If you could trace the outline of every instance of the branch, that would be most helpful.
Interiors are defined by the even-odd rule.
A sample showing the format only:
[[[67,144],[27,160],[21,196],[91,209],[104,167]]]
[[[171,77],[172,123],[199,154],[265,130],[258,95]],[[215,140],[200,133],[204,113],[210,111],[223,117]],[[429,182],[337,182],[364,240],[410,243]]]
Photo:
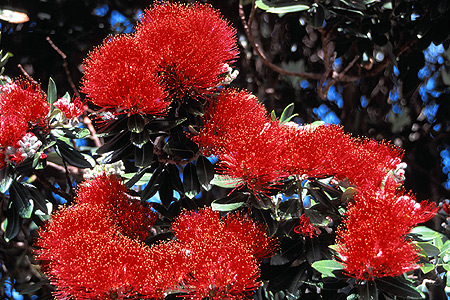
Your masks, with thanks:
[[[72,89],[77,96],[80,97],[80,95],[73,81],[68,67],[67,58],[66,54],[59,49],[53,42],[50,38],[51,37],[47,36],[46,39],[52,48],[62,57],[63,61],[63,66],[65,70],[67,78],[68,81]]]

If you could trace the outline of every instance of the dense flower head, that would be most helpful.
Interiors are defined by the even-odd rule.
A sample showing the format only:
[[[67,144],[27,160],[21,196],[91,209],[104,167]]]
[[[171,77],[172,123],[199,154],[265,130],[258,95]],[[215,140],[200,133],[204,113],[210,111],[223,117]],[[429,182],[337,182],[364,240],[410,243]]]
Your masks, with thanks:
[[[49,105],[46,101],[46,95],[41,91],[40,86],[25,79],[17,79],[17,80],[0,86],[0,154],[3,158],[0,167],[6,166],[5,160],[8,162],[19,163],[28,156],[23,151],[19,151],[21,147],[20,142],[31,128],[37,125],[44,127],[46,126],[46,117],[49,111]]]
[[[299,175],[305,177],[317,177],[336,176],[339,180],[348,179],[351,183],[361,187],[379,186],[389,172],[396,169],[401,160],[402,154],[401,150],[385,142],[378,142],[373,140],[356,138],[344,132],[340,126],[330,125],[311,125],[301,126],[289,124],[283,124],[276,120],[269,119],[266,110],[258,101],[256,97],[247,92],[233,89],[227,89],[220,94],[218,98],[209,105],[204,119],[205,125],[197,139],[205,155],[213,154],[219,157],[220,161],[217,167],[221,172],[234,178],[238,178],[252,190],[263,193],[279,181],[291,175]]]
[[[136,29],[136,37],[140,46],[145,50],[146,55],[158,55],[157,63],[158,67],[157,71],[162,84],[170,95],[182,99],[186,96],[202,97],[202,94],[209,94],[210,90],[220,84],[223,76],[227,71],[228,64],[236,59],[238,53],[236,44],[235,31],[230,25],[212,6],[205,4],[197,4],[187,5],[172,3],[156,4],[145,11],[140,23]]]
[[[143,205],[138,201],[132,202],[124,184],[119,178],[112,174],[106,174],[105,173],[84,182],[78,190],[77,197],[78,204],[94,204],[103,206],[110,212],[110,217],[119,228],[121,233],[131,238],[143,241],[148,235],[148,230],[156,220],[157,216],[149,207]]]
[[[166,96],[162,88],[157,81],[155,77],[156,71],[154,58],[157,53],[153,54],[143,52],[137,40],[129,35],[121,35],[106,39],[103,44],[91,52],[88,57],[84,62],[84,67],[85,71],[82,83],[82,92],[86,93],[90,101],[94,104],[115,113],[139,114],[164,115],[170,103],[165,100]]]
[[[63,112],[67,119],[70,119],[77,118],[84,113],[84,106],[79,97],[74,97],[72,101],[71,102],[69,98],[62,97],[52,104]]]
[[[339,229],[337,242],[339,254],[338,258],[342,263],[347,274],[361,280],[368,280],[388,276],[398,276],[407,271],[417,268],[418,250],[406,237],[410,230],[417,224],[431,219],[437,211],[436,206],[425,201],[417,204],[413,195],[402,190],[398,190],[397,184],[386,184],[383,189],[375,188],[368,190],[362,190],[356,195],[353,203],[351,203],[347,211],[343,226]]]
[[[79,204],[72,207],[65,208],[54,214],[51,221],[42,228],[38,242],[37,259],[47,262],[46,272],[52,281],[58,288],[56,299],[66,299],[70,297],[77,299],[126,299],[136,297],[145,299],[160,297],[162,293],[168,286],[172,286],[181,276],[176,266],[181,260],[181,256],[166,244],[160,244],[150,248],[121,234],[120,229],[109,216],[109,212],[101,204]],[[174,260],[168,263],[167,258]],[[162,250],[166,256],[160,255]]]
[[[249,294],[255,290],[260,284],[257,280],[260,273],[258,262],[262,258],[270,256],[276,247],[276,240],[268,237],[263,227],[244,217],[244,214],[231,214],[221,220],[220,213],[213,211],[209,208],[204,208],[196,212],[183,212],[172,225],[179,244],[186,254],[186,264],[189,270],[189,274],[183,281],[183,291],[187,293],[187,299],[202,299],[206,297],[210,299],[247,299]]]
[[[310,218],[308,217],[304,214],[302,214],[299,220],[299,226],[298,224],[295,228],[294,226],[294,232],[298,234],[303,236],[312,238],[318,236],[317,229],[310,221]]]

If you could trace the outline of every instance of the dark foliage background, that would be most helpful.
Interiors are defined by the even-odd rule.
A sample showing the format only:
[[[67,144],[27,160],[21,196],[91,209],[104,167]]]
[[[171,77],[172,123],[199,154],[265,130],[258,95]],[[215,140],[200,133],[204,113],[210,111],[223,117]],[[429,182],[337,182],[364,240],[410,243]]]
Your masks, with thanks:
[[[236,27],[241,56],[234,66],[241,73],[232,84],[250,90],[263,102],[269,111],[275,110],[278,116],[288,104],[294,102],[298,123],[308,123],[322,119],[340,123],[346,131],[356,135],[391,141],[405,150],[405,160],[408,164],[405,187],[417,193],[417,199],[429,199],[437,203],[450,197],[449,170],[450,135],[450,89],[449,63],[450,5],[447,0],[391,1],[349,1],[328,0],[295,2],[309,5],[311,9],[279,15],[259,9],[251,11],[252,1],[242,1],[243,13],[247,21],[254,12],[252,22],[246,32],[239,11],[239,0],[207,1],[220,10]],[[112,33],[131,32],[140,12],[154,2],[142,0],[2,0],[0,8],[12,8],[26,11],[31,21],[21,24],[12,24],[1,20],[1,49],[13,53],[6,66],[5,74],[11,77],[23,75],[23,70],[46,86],[51,76],[56,83],[60,96],[66,91],[73,94],[82,76],[82,61],[90,50]],[[20,269],[20,262],[15,260],[28,246],[27,241],[22,245],[8,244],[1,240],[2,271]],[[259,1],[271,5],[281,5],[292,2],[287,0]],[[65,59],[49,42],[47,37],[66,55]],[[442,220],[435,217],[434,228],[438,229]],[[291,72],[302,73],[294,77]],[[281,73],[272,69],[281,68]],[[276,65],[271,67],[266,62]]]

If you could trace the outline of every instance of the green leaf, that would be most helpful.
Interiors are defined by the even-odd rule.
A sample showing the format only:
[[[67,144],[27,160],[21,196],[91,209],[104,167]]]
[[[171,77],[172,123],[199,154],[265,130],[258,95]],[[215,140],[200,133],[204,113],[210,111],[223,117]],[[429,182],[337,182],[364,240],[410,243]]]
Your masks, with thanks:
[[[145,121],[143,117],[141,115],[137,114],[134,114],[129,117],[128,116],[127,124],[128,130],[134,133],[141,133],[143,130],[144,132],[145,125]]]
[[[211,206],[214,211],[218,211],[227,212],[235,210],[240,208],[246,203],[242,202],[225,204],[216,203],[214,200],[211,204]]]
[[[80,152],[60,139],[57,139],[56,144],[56,152],[69,164],[76,167],[83,168],[91,168],[95,166],[95,160],[91,157],[85,154],[80,153]]]
[[[423,273],[426,274],[431,271],[435,269],[435,266],[433,264],[429,263],[424,263],[420,268]]]
[[[8,210],[7,208],[6,214],[6,218],[4,222],[2,224],[2,228],[4,231],[4,238],[6,242],[8,242],[15,237],[18,233],[20,229],[22,223],[22,219],[19,215],[17,211],[16,206],[12,204],[14,203],[9,203]]]
[[[147,169],[146,168],[136,173],[130,173],[122,174],[121,176],[129,180],[133,179],[131,182],[129,181],[126,183],[127,187],[131,188],[131,186],[135,185],[139,186],[145,184],[151,179],[152,175],[152,173],[145,173],[145,172]],[[136,180],[137,178],[137,182]]]
[[[402,276],[397,277],[386,277],[375,279],[378,288],[383,291],[393,296],[402,297],[410,299],[425,299],[425,295],[412,285],[413,284]]]
[[[321,260],[314,262],[312,265],[312,267],[324,275],[328,277],[336,277],[333,273],[333,271],[339,271],[343,269],[343,265],[340,263],[334,260]]]
[[[214,200],[211,205],[212,209],[216,211],[231,211],[235,210],[244,206],[249,199],[250,195],[249,193],[234,193],[234,194],[227,196],[226,197]]]
[[[215,174],[214,177],[210,183],[210,184],[225,188],[233,188],[241,186],[243,183],[242,179],[238,178],[234,178],[230,176],[226,175]]]
[[[51,106],[52,110],[53,108],[53,104],[57,99],[57,90],[56,85],[52,78],[50,77],[49,79],[47,95],[47,101]]]
[[[305,211],[304,212],[306,216],[310,218],[310,221],[313,225],[318,226],[327,226],[330,222],[325,216],[321,214],[317,211],[313,209],[305,209]]]
[[[444,238],[446,237],[442,234],[426,227],[424,226],[418,226],[414,228],[413,228],[410,233],[418,235],[421,240],[430,241],[439,238]]]
[[[423,250],[427,257],[431,257],[439,255],[440,251],[438,248],[431,244],[427,242],[414,242],[414,244]]]
[[[26,285],[23,289],[19,290],[20,295],[24,295],[32,293],[38,291],[44,284],[48,284],[49,282],[49,280],[43,280],[36,283],[32,283],[28,285]]]
[[[188,163],[185,167],[183,173],[183,186],[185,193],[185,194],[188,198],[192,199],[199,194],[200,190],[200,183],[198,179],[196,168],[196,166],[192,163]]]
[[[311,7],[310,6],[305,4],[291,4],[297,2],[289,1],[280,1],[260,0],[256,0],[255,4],[256,4],[257,7],[270,13],[282,14],[307,10]]]
[[[294,103],[291,103],[284,109],[282,114],[280,118],[280,123],[283,124],[287,123],[288,122],[293,118],[299,115],[297,114],[293,114],[294,108]]]
[[[441,253],[442,254],[450,252],[450,240],[447,240],[440,249]]]

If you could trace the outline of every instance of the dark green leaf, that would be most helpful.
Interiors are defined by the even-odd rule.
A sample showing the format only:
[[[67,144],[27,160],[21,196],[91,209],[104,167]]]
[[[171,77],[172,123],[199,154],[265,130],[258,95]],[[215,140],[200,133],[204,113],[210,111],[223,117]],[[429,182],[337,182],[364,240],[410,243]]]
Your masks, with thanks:
[[[161,183],[165,176],[165,173],[163,173],[164,168],[165,167],[161,165],[154,171],[147,185],[142,192],[141,199],[142,197],[142,201],[144,201],[154,196],[159,188],[160,183]]]
[[[343,265],[338,262],[334,260],[321,260],[314,262],[312,265],[312,267],[324,275],[330,277],[335,277],[335,274],[332,272],[334,271],[343,269]]]
[[[113,163],[128,158],[133,155],[133,150],[135,150],[135,147],[130,143],[128,143],[120,148],[115,150],[104,157],[103,161],[101,162],[106,163]]]
[[[154,156],[152,143],[146,143],[143,147],[139,148],[135,148],[135,166],[140,167],[146,167],[150,165],[153,161]]]
[[[49,80],[47,94],[47,101],[51,106],[53,109],[53,104],[57,99],[57,90],[56,85],[53,79],[50,76]]]
[[[131,141],[136,147],[141,148],[150,140],[150,136],[148,132],[146,130],[139,133],[132,132],[131,135],[130,141],[131,139]]]
[[[172,141],[170,141],[164,145],[163,150],[169,155],[177,159],[189,159],[193,157],[194,157],[195,152],[190,149],[187,148],[185,144],[171,140]]]
[[[180,177],[180,171],[176,165],[170,164],[167,166],[168,172],[169,170],[169,175],[172,181],[173,186],[177,192],[178,191],[180,194],[184,194],[184,189],[183,184]]]
[[[197,160],[196,168],[197,174],[200,184],[204,186],[208,186],[213,178],[214,178],[214,167],[212,163],[205,157],[204,156],[200,156]]]
[[[14,203],[9,203],[8,210],[7,208],[6,215],[6,228],[2,228],[4,231],[4,239],[8,242],[15,237],[18,233],[20,229],[22,222],[22,218],[20,217],[15,205],[12,204]]]
[[[310,218],[310,221],[313,225],[318,226],[325,226],[329,224],[330,222],[326,217],[317,211],[313,209],[305,209],[305,211],[304,212],[306,216]]]
[[[371,281],[364,281],[358,285],[358,290],[360,298],[358,299],[363,300],[378,300],[378,295],[377,286],[375,282]]]
[[[319,239],[315,238],[311,239],[307,239],[306,242],[306,255],[307,261],[311,264],[322,259],[322,255],[323,256],[321,252],[320,243]]]
[[[165,168],[162,172],[161,176],[163,176],[158,190],[161,202],[164,206],[164,207],[168,208],[173,200],[173,191],[172,182],[167,170]]]
[[[415,242],[414,244],[422,249],[428,257],[431,257],[436,256],[440,254],[440,249],[428,242]]]
[[[95,163],[92,158],[88,161],[88,157],[83,155],[77,150],[63,141],[62,141],[58,139],[56,141],[56,150],[58,154],[59,155],[69,164],[76,167],[81,168],[90,168],[94,167]]]
[[[144,131],[145,125],[145,121],[143,117],[141,115],[137,114],[132,114],[134,115],[129,116],[127,122],[127,129],[133,133],[140,133]]]
[[[211,205],[213,209],[213,210],[220,211],[232,211],[237,209],[243,206],[248,200],[251,194],[247,193],[235,193],[233,194],[213,201]]]
[[[16,210],[20,217],[25,218],[30,218],[33,211],[34,204],[33,199],[29,191],[20,183],[13,181],[10,188],[10,200],[16,208]]]
[[[27,286],[19,291],[20,294],[23,295],[29,294],[37,291],[42,288],[43,285],[49,283],[49,280],[43,280],[36,283],[32,283],[27,285]]]
[[[375,279],[376,284],[379,289],[391,295],[411,299],[425,299],[424,294],[415,288],[412,283],[407,280],[402,276],[397,277],[386,277]]]
[[[329,9],[332,11],[333,11],[338,14],[348,16],[358,16],[356,17],[364,16],[364,13],[361,11],[353,9],[350,9],[339,7],[334,6]]]
[[[238,178],[234,178],[230,176],[225,175],[215,174],[213,180],[209,183],[223,188],[234,188],[242,185],[243,183],[242,179]]]
[[[13,177],[10,171],[10,169],[8,166],[0,170],[0,193],[6,193],[10,186],[13,181]]]
[[[34,202],[34,207],[39,210],[46,214],[48,214],[47,204],[48,202],[44,196],[33,186],[29,184],[24,184],[24,186],[28,191],[31,195],[32,198]]]
[[[192,163],[188,163],[185,167],[183,173],[183,186],[185,193],[186,196],[191,199],[195,197],[200,191],[200,184],[197,175],[196,166]]]
[[[131,133],[127,131],[123,131],[118,134],[115,135],[99,148],[97,149],[96,153],[101,154],[102,154],[122,148],[127,145],[130,144]]]
[[[302,11],[309,9],[310,7],[307,2],[295,1],[297,2],[282,0],[283,1],[278,0],[274,1],[266,0],[256,0],[255,5],[256,3],[257,7],[270,13],[284,14],[286,13]]]

